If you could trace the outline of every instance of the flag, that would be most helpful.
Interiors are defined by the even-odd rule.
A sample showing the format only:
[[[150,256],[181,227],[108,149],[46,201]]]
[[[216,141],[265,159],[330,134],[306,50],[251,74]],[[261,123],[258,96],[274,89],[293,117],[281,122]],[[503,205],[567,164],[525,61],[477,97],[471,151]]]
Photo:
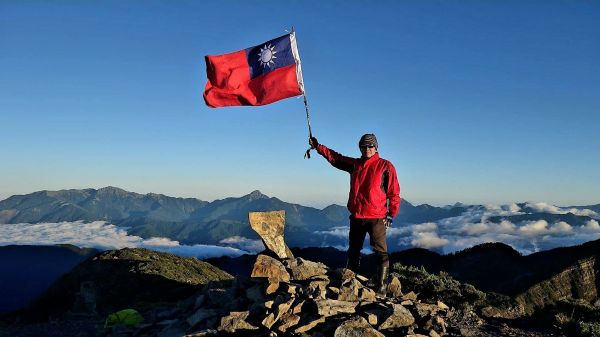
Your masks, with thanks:
[[[204,91],[204,98],[207,105],[211,107],[238,106],[255,106],[269,104],[285,98],[301,95],[304,91],[299,56],[294,32],[292,32],[259,45],[235,52],[222,55],[205,56],[208,81]]]

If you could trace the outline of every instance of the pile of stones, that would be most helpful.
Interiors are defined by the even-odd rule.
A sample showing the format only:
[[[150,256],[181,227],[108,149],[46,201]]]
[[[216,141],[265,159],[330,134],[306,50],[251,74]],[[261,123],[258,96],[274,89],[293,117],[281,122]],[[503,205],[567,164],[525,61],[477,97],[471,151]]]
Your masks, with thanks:
[[[203,336],[227,334],[250,336],[367,336],[443,336],[447,334],[446,320],[455,312],[443,303],[421,303],[413,291],[403,295],[399,279],[392,274],[387,287],[385,296],[378,295],[369,285],[369,279],[346,268],[331,270],[324,264],[294,257],[283,240],[284,213],[280,212],[250,213],[250,223],[261,237],[267,249],[264,254],[259,254],[249,278],[236,277],[235,281],[227,287],[217,284],[209,284],[190,304],[186,311],[194,313],[185,319],[187,336]]]
[[[345,268],[330,270],[323,264],[298,258],[281,261],[268,255],[258,255],[251,277],[245,280],[238,279],[228,288],[209,286],[196,298],[194,313],[186,319],[190,327],[189,331],[196,331],[186,336],[204,336],[222,333],[240,333],[258,336],[296,336],[300,335],[323,336],[383,336],[387,335],[428,336],[442,336],[446,334],[446,318],[453,312],[441,302],[434,304],[420,303],[415,293],[402,294],[399,279],[393,276],[387,288],[387,297],[378,296],[368,285],[368,279]]]

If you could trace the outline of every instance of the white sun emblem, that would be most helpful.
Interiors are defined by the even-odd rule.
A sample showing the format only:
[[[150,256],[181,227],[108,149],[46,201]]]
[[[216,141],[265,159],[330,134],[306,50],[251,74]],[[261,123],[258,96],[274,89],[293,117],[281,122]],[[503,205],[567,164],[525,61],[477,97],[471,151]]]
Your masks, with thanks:
[[[272,67],[270,66],[274,64],[274,59],[277,58],[275,55],[277,52],[273,49],[275,49],[270,43],[268,46],[266,45],[262,48],[261,48],[258,56],[260,64],[264,67]]]

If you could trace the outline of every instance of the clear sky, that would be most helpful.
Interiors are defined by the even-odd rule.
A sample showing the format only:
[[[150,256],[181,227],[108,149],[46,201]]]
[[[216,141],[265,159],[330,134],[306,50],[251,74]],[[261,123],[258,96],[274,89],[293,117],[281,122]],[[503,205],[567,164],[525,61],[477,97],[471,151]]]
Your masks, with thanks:
[[[437,204],[542,201],[559,205],[600,204],[600,1],[179,1],[0,1],[0,198],[41,190],[114,186],[140,193],[152,192],[206,200],[247,194],[255,189],[284,200],[320,207],[333,203],[346,204],[349,175],[335,169],[314,152],[311,160],[302,159],[307,146],[307,125],[302,99],[291,98],[265,107],[206,108],[201,95],[206,81],[204,55],[225,53],[247,48],[281,35],[293,25],[296,30],[314,133],[320,142],[346,155],[359,156],[357,142],[362,134],[374,132],[379,139],[381,156],[392,161],[397,169],[403,197],[412,202]]]

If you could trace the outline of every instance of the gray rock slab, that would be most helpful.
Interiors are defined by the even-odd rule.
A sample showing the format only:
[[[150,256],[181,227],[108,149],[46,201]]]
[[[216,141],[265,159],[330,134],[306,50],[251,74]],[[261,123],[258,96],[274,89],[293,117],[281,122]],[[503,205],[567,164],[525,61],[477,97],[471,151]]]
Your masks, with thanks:
[[[387,312],[388,317],[383,321],[379,327],[379,330],[391,329],[408,326],[412,325],[415,321],[413,316],[408,309],[399,304],[392,304],[392,309]]]
[[[252,228],[261,238],[266,248],[276,254],[281,259],[286,259],[293,258],[293,255],[285,243],[284,238],[285,216],[285,211],[273,211],[269,212],[249,212],[249,222]]]
[[[385,337],[383,334],[376,330],[362,317],[357,316],[345,321],[339,325],[336,329],[334,333],[334,337]]]

